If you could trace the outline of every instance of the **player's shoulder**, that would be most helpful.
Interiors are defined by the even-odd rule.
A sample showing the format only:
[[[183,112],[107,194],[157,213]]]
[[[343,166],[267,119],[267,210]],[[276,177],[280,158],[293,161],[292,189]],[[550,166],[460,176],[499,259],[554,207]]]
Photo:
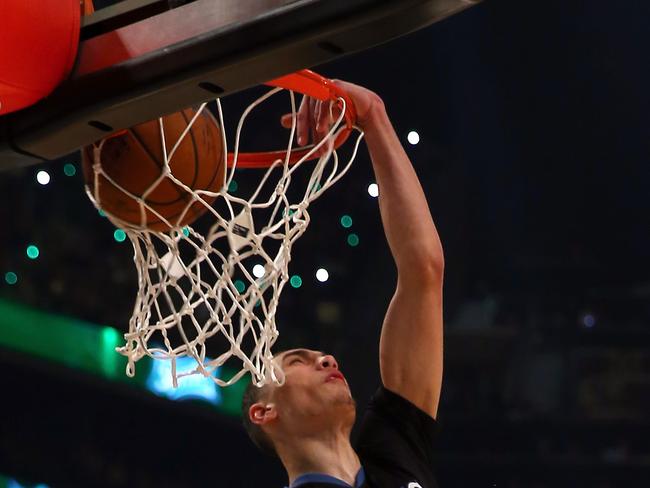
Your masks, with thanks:
[[[440,428],[438,421],[405,398],[381,385],[374,393],[360,419],[358,431],[358,445],[364,445],[375,444],[379,442],[393,442],[404,443],[412,445],[417,444],[421,448],[427,450],[437,436]]]
[[[395,414],[409,414],[427,423],[434,424],[438,424],[437,420],[404,397],[398,393],[391,390],[382,385],[380,385],[372,396],[367,408],[370,411],[375,411],[386,415]]]

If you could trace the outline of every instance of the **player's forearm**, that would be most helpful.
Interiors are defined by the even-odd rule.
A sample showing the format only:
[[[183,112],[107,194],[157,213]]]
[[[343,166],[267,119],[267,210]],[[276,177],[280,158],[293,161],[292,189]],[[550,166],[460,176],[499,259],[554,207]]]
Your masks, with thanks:
[[[416,276],[421,276],[425,270],[433,271],[435,275],[441,275],[444,259],[440,240],[427,204],[426,198],[414,169],[390,121],[382,103],[378,103],[364,125],[365,138],[371,157],[380,194],[379,199],[380,210],[386,236],[401,278],[406,278],[412,269]]]

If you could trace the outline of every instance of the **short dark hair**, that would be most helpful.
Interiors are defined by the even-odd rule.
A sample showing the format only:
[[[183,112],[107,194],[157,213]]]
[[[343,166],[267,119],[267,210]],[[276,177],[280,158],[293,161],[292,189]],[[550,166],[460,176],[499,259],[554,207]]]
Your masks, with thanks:
[[[260,401],[266,391],[266,386],[258,387],[252,382],[247,385],[242,401],[242,419],[245,430],[252,441],[262,452],[272,457],[279,457],[272,441],[268,434],[258,425],[252,422],[249,416],[250,407],[254,404]]]

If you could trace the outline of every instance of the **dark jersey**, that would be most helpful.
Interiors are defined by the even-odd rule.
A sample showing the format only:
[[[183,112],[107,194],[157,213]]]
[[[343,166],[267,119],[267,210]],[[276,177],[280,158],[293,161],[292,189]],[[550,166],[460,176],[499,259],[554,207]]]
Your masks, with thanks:
[[[372,398],[360,421],[359,435],[354,447],[360,459],[363,470],[357,477],[356,488],[438,488],[433,473],[433,443],[438,427],[437,421],[402,397],[381,386]],[[349,486],[340,480],[323,475],[311,474],[297,479],[296,488],[332,488]]]

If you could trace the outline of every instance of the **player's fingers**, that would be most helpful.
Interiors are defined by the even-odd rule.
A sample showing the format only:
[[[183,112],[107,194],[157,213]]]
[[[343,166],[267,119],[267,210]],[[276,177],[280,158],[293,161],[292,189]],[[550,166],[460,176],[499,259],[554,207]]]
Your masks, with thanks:
[[[323,105],[320,101],[315,104],[314,123],[314,128],[315,132],[314,139],[314,144],[318,144],[323,138],[321,116],[322,118],[322,109]],[[322,148],[316,151],[316,155],[321,156],[322,154]]]
[[[316,132],[319,137],[319,139],[322,138],[324,129],[324,106],[323,102],[319,101],[316,106],[315,121],[316,128]]]
[[[326,138],[333,125],[334,121],[332,117],[332,103],[328,101],[326,102],[320,102],[318,118],[319,122],[318,123],[319,141]],[[322,146],[319,152],[320,157],[328,152],[328,146],[330,145],[330,141],[328,138]]]
[[[333,117],[335,121],[338,120],[338,119],[343,111],[343,103],[341,100],[337,100],[337,101],[333,103],[332,108]]]
[[[316,130],[316,126],[317,118],[316,120],[317,105],[316,100],[310,98],[310,108],[309,123],[309,127],[311,134],[312,141],[315,145],[318,140],[318,135]]]
[[[330,127],[334,124],[337,118],[336,119],[335,112],[336,106],[336,102],[332,102],[328,103],[327,113],[327,117],[328,125]]]
[[[329,132],[334,122],[332,114],[332,101],[324,102],[323,104],[321,119],[322,128],[325,136]]]
[[[301,147],[308,143],[309,131],[310,106],[310,102],[308,97],[304,96],[301,103],[297,116],[297,131],[298,143]]]

